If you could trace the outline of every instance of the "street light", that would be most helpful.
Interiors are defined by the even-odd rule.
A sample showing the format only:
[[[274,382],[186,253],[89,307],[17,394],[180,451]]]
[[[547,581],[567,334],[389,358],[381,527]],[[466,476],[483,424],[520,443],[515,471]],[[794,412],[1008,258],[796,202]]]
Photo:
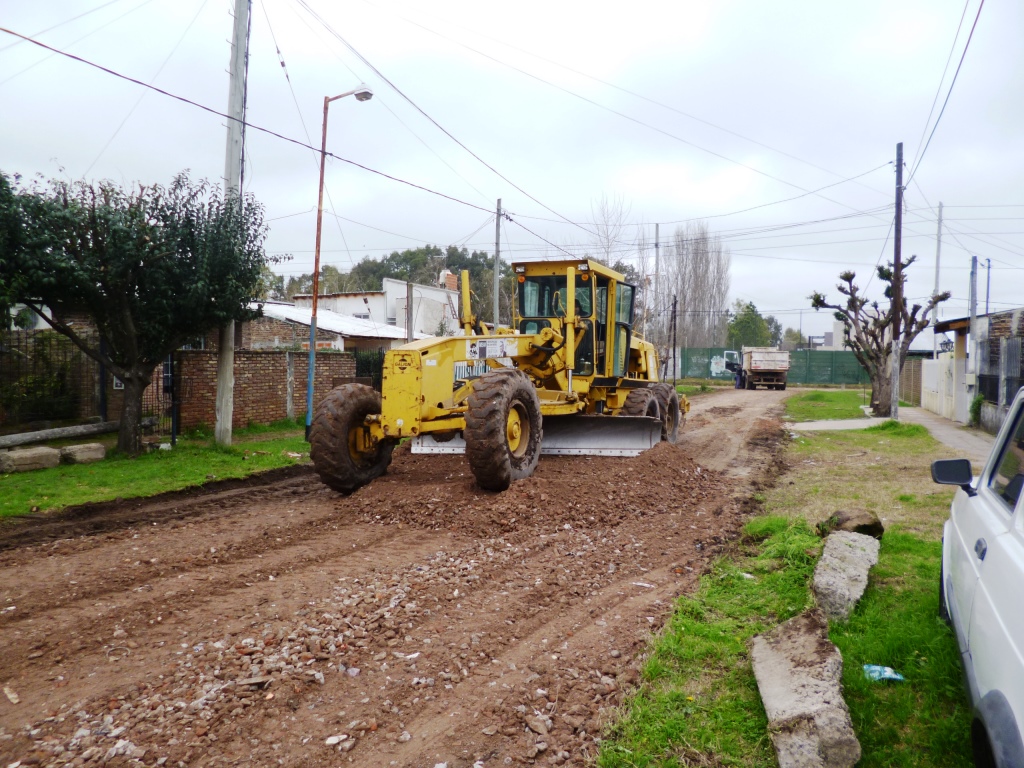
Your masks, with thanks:
[[[312,420],[317,318],[322,221],[328,114],[330,103],[353,94],[359,102],[371,100],[373,93],[369,88],[362,86],[334,97],[325,97],[323,107],[323,122],[319,180],[319,190],[314,265],[312,288],[312,304],[310,330],[305,437],[309,442]]]

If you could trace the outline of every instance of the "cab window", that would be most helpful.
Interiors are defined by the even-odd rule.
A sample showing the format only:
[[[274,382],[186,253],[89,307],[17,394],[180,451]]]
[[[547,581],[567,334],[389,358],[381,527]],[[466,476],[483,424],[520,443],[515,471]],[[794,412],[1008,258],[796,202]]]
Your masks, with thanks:
[[[529,276],[520,284],[519,295],[519,315],[524,318],[551,317],[564,317],[567,313],[565,304],[567,280],[566,275],[553,275],[549,276]],[[575,282],[576,314],[581,317],[591,317],[594,311],[593,296],[589,275],[577,274]]]
[[[1016,414],[1016,422],[1006,442],[1002,447],[999,457],[989,479],[988,486],[993,493],[1005,506],[1008,512],[1012,512],[1024,488],[1024,407]]]

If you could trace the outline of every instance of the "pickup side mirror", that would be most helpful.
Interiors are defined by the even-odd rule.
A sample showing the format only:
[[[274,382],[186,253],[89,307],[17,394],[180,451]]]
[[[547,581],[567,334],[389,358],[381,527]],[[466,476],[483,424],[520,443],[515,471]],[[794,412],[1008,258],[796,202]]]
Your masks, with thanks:
[[[931,471],[933,481],[939,484],[946,484],[959,486],[970,496],[975,496],[977,492],[972,486],[973,472],[970,461],[966,459],[951,459],[932,462]]]

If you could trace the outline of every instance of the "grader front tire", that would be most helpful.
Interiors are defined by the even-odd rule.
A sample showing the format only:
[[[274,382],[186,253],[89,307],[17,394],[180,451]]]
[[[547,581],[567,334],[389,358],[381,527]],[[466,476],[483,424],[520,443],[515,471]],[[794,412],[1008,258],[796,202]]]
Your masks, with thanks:
[[[622,409],[621,415],[638,417],[661,418],[661,412],[659,402],[654,389],[634,389],[629,392]]]
[[[366,415],[381,413],[381,395],[370,387],[359,384],[346,384],[331,391],[316,408],[310,432],[311,458],[322,481],[334,490],[348,494],[367,484],[384,473],[391,461],[394,444],[389,441],[380,443],[374,448],[366,445],[364,427]]]
[[[673,385],[665,383],[658,383],[653,388],[654,395],[658,402],[662,427],[661,439],[674,445],[677,441],[679,428],[682,420],[678,393]]]
[[[513,481],[529,477],[534,471],[539,460],[542,436],[542,423],[539,399],[534,386],[525,374],[515,369],[503,369],[486,372],[476,382],[473,392],[469,397],[464,434],[466,456],[478,485],[485,490],[500,491],[507,489]]]

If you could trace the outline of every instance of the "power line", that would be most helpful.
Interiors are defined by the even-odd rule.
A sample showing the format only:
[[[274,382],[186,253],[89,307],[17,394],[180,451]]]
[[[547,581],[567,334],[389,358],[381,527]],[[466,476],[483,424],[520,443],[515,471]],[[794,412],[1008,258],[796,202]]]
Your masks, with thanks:
[[[73,54],[57,49],[0,25],[0,31],[22,39],[44,49],[89,66],[121,79],[149,89],[168,97],[228,120],[234,120],[245,126],[303,148],[319,152],[319,149],[301,141],[244,120],[239,119],[199,103],[128,76]],[[491,212],[486,208],[460,199],[401,178],[396,177],[335,154],[331,152],[325,152],[327,156],[379,176],[481,211]]]
[[[96,28],[67,44],[68,48],[95,34],[154,1],[155,0],[143,0],[143,2],[123,13],[117,17]],[[0,85],[4,85],[14,79],[27,72],[46,61],[49,57],[44,58],[12,74],[5,79],[0,81]],[[26,36],[11,33],[25,41],[43,45]],[[62,53],[64,52],[44,46],[55,53]]]
[[[124,126],[140,105],[146,94],[144,91],[138,98],[93,160],[82,174],[84,179],[103,155]],[[149,82],[155,82],[167,64],[176,52],[207,4],[209,0],[202,0],[196,12],[175,44],[170,52],[160,65]]]
[[[331,34],[339,40],[344,46],[385,83],[410,105],[466,152],[496,175],[528,198],[567,223],[574,224],[570,220],[532,195],[509,179],[458,139],[432,117],[380,71],[351,44],[314,11],[305,0],[296,0],[302,7]],[[574,225],[593,236],[593,233],[578,224]]]
[[[944,113],[971,42],[977,24],[984,5],[984,0],[981,0],[978,10],[959,62],[948,90],[945,99],[927,140],[910,173],[910,180],[912,180],[921,163]]]
[[[941,92],[942,86],[949,68],[963,24],[971,0],[966,0],[950,50],[928,115],[922,129],[921,135],[918,141],[918,147],[922,144]],[[916,167],[916,158],[914,164]]]
[[[73,17],[36,32],[31,36],[37,37],[53,30],[91,14],[109,6],[122,1],[123,0],[111,0],[90,10],[81,13]],[[24,41],[18,40],[6,46],[0,47],[0,53],[21,44]]]
[[[388,11],[412,25],[466,49],[482,57],[592,105],[692,147],[781,183],[798,189],[802,188],[750,165],[723,155],[591,99],[572,90],[508,63],[494,56],[394,12]],[[681,115],[695,121],[737,137],[834,176],[842,176],[840,174],[706,120],[702,119],[671,106],[554,61],[488,36],[480,35],[516,50],[596,82]],[[805,194],[816,194],[819,189]],[[467,31],[480,34],[463,26]],[[822,198],[834,203],[839,202],[826,198]]]

